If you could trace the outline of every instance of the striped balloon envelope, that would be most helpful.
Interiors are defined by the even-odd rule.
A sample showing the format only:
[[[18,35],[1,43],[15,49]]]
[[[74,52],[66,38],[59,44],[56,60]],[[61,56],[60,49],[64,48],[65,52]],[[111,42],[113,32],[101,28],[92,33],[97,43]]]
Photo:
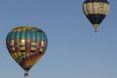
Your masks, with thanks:
[[[83,9],[84,13],[91,23],[92,23],[95,30],[96,32],[98,28],[101,23],[106,16],[109,12],[109,2],[106,0],[85,0],[83,4]]]
[[[38,59],[39,61],[40,59],[44,54],[47,47],[47,43],[48,43],[47,37],[46,35],[42,30],[35,27],[25,26],[20,26],[22,27],[17,27],[11,30],[8,34],[6,40],[6,44],[9,52],[12,57],[25,71],[25,72],[24,76],[28,76],[28,72],[35,63],[37,63]]]

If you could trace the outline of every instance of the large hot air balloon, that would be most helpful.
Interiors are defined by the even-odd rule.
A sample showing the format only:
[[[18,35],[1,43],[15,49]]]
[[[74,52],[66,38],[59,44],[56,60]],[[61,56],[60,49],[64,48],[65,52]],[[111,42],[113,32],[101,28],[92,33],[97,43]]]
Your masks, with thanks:
[[[35,27],[23,26],[19,27],[17,27],[11,30],[8,34],[6,40],[6,44],[9,52],[12,57],[25,71],[24,76],[27,77],[28,77],[28,73],[31,68],[44,54],[47,47],[47,43],[48,43],[47,37],[46,35],[42,30]]]
[[[83,7],[84,13],[91,23],[92,23],[95,30],[96,31],[97,31],[97,27],[98,28],[100,24],[108,13],[109,11],[109,2],[106,0],[85,0],[83,4]]]

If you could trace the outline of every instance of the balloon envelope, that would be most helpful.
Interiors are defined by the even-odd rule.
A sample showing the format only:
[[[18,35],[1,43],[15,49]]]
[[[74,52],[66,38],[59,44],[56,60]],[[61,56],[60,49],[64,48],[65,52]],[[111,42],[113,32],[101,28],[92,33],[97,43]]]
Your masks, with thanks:
[[[40,59],[43,55],[44,54],[47,47],[47,37],[46,35],[42,30],[35,27],[21,26],[22,27],[17,27],[10,31],[7,36],[6,40],[6,44],[10,54],[13,58],[25,71],[29,71],[32,66],[39,60],[40,60]]]
[[[84,13],[91,23],[92,23],[95,30],[96,31],[97,31],[97,27],[98,28],[100,24],[106,16],[108,14],[109,10],[109,2],[106,0],[85,0],[83,4],[83,9]]]

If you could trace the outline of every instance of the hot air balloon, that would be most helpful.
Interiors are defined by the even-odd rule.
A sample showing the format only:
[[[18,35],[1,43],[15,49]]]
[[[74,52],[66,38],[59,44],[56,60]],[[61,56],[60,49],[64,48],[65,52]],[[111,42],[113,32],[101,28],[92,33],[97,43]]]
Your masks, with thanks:
[[[109,12],[109,2],[106,0],[85,0],[83,4],[83,9],[84,13],[91,23],[92,23],[95,30],[96,32],[97,30],[97,29],[103,20]]]
[[[47,43],[48,43],[47,37],[46,35],[42,30],[35,27],[27,26],[20,26],[22,27],[17,27],[11,30],[8,34],[6,38],[6,44],[9,52],[12,57],[25,71],[24,76],[27,77],[28,77],[28,73],[32,66],[36,63],[37,63],[38,59],[39,61],[40,59],[44,54],[47,47]]]

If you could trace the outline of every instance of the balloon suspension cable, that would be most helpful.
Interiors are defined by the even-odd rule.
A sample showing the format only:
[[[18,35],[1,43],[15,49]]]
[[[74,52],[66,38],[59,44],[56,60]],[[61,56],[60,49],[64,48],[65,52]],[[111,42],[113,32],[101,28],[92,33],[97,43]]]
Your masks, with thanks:
[[[25,78],[29,78],[29,74],[28,71],[25,71],[24,76]]]

